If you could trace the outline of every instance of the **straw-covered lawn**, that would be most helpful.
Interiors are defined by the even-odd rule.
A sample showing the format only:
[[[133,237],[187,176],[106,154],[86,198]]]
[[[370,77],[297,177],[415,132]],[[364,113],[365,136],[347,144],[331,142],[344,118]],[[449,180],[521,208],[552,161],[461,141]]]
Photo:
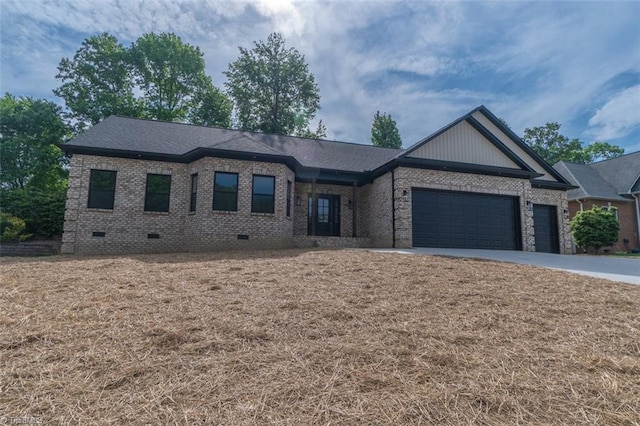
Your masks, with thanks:
[[[631,425],[640,422],[640,287],[531,267],[472,260],[344,250],[130,256],[124,257],[4,259],[0,263],[0,418],[37,418],[44,424],[493,424],[584,424]]]

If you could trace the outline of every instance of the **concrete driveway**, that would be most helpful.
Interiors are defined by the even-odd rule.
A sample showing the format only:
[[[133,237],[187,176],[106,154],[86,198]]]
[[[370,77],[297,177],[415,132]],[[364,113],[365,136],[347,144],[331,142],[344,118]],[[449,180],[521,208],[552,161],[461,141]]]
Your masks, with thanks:
[[[427,248],[415,248],[411,249],[376,249],[376,251],[382,251],[412,254],[438,255],[459,257],[488,259],[513,263],[533,265],[553,269],[557,269],[579,274],[640,285],[640,259],[628,258],[619,258],[607,256],[573,255],[566,255],[532,252],[500,250],[462,249]]]

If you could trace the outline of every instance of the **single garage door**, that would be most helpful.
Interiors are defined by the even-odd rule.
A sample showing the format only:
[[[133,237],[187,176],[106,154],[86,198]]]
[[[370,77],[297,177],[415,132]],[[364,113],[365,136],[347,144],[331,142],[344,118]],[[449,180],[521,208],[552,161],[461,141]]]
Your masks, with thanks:
[[[560,253],[559,244],[558,229],[557,210],[555,205],[543,205],[535,204],[533,207],[534,231],[535,235],[535,247],[537,252]]]
[[[471,248],[488,249],[519,250],[521,246],[518,201],[517,197],[460,192],[420,189],[413,188],[412,196],[413,247],[422,247]]]

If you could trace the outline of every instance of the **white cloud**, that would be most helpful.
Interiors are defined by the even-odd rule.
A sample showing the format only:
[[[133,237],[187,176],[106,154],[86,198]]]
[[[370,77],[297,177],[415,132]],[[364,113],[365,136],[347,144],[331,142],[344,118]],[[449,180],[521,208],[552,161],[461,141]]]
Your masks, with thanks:
[[[638,126],[629,116],[632,110],[609,113],[620,101],[602,99],[605,94],[621,89],[607,85],[623,72],[640,72],[640,45],[634,43],[640,11],[637,3],[475,2],[324,1],[266,0],[244,1],[182,0],[70,0],[53,2],[41,0],[1,0],[2,64],[1,90],[51,99],[51,90],[59,84],[54,77],[59,59],[72,56],[84,38],[106,30],[127,45],[146,32],[175,32],[186,42],[200,47],[205,56],[207,71],[219,87],[224,83],[223,71],[238,55],[238,46],[252,48],[252,41],[263,40],[273,31],[283,32],[288,44],[303,53],[320,87],[322,109],[318,113],[328,127],[329,137],[368,144],[372,117],[377,109],[391,114],[397,122],[406,145],[414,142],[482,103],[507,120],[516,132],[551,121],[559,121],[568,136],[579,137],[586,129],[616,135],[618,130]]]
[[[640,84],[632,87],[628,88],[614,96],[591,117],[588,124],[591,128],[588,133],[593,134],[596,139],[605,141],[623,137],[630,133],[635,129],[640,127]]]
[[[305,23],[303,17],[291,0],[259,0],[254,5],[257,11],[266,17],[272,20],[276,31],[280,32],[286,37],[293,35],[300,35],[304,29]]]

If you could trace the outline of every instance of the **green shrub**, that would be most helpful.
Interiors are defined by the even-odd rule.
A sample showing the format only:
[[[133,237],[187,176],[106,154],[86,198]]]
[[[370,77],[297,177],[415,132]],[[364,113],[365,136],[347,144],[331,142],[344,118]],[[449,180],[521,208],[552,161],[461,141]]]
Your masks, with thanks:
[[[0,213],[0,242],[6,243],[7,242],[14,242],[23,241],[31,237],[31,234],[24,234],[25,226],[25,222],[23,219],[4,213]]]
[[[0,209],[3,213],[7,213],[24,219],[26,226],[26,231],[30,233],[45,237],[49,237],[62,234],[66,199],[66,187],[62,187],[46,190],[26,189],[0,190]]]
[[[570,227],[574,240],[579,247],[586,248],[592,248],[596,250],[606,246],[610,246],[617,242],[619,235],[619,223],[613,213],[604,210],[598,206],[595,206],[590,210],[579,211],[570,223]]]

